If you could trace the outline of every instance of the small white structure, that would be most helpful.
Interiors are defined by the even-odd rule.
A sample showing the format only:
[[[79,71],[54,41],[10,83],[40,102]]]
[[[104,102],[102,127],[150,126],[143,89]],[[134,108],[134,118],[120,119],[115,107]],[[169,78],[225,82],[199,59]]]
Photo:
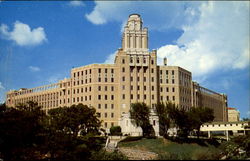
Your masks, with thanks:
[[[248,128],[247,128],[250,124],[248,121],[239,121],[235,122],[218,122],[206,123],[202,125],[201,124],[200,131],[206,131],[208,132],[208,136],[210,139],[211,135],[211,132],[216,131],[225,131],[227,140],[229,140],[229,136],[228,131],[231,131],[236,134],[239,131],[243,131],[244,135],[245,134],[247,130],[248,132],[250,129]]]
[[[136,127],[136,126],[132,124],[130,116],[130,113],[126,113],[122,114],[122,115],[120,119],[119,118],[118,124],[121,128],[122,134],[124,135],[126,134],[130,136],[142,136],[142,131],[141,127]],[[157,115],[152,113],[151,114],[149,120],[150,118],[150,124],[152,125],[155,132],[155,136],[159,136],[159,119]]]

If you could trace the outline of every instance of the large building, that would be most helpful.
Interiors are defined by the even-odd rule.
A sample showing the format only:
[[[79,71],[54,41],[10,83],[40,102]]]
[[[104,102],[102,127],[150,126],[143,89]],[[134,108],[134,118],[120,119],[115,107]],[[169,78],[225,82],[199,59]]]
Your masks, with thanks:
[[[188,110],[194,106],[206,106],[214,109],[215,113],[215,121],[227,121],[227,99],[226,95],[217,93],[202,87],[197,83],[192,82],[192,76],[191,72],[177,66],[169,66],[166,58],[162,66],[157,65],[157,50],[149,51],[148,46],[148,29],[144,27],[140,15],[136,14],[130,14],[122,36],[122,48],[118,49],[115,57],[114,64],[92,64],[71,69],[71,77],[60,81],[58,83],[29,89],[23,88],[19,90],[14,90],[7,93],[6,105],[13,106],[19,103],[25,103],[28,101],[36,101],[46,112],[51,109],[61,106],[68,106],[75,104],[82,103],[95,108],[103,121],[103,127],[108,128],[117,124],[122,115],[128,113],[130,108],[131,103],[140,102],[144,102],[154,109],[156,104],[161,101],[171,101]]]

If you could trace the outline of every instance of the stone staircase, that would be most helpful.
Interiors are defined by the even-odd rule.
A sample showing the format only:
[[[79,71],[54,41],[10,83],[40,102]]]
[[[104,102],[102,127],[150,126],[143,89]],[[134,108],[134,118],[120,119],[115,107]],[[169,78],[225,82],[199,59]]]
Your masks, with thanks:
[[[122,140],[126,138],[125,136],[108,136],[107,140],[106,141],[105,149],[108,151],[113,151],[118,149],[118,143]]]

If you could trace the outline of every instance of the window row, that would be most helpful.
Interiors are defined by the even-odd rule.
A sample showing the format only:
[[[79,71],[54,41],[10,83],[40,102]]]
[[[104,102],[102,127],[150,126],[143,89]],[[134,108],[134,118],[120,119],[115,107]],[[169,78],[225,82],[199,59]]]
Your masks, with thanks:
[[[84,72],[86,76],[89,72],[90,75],[92,70],[90,69],[88,70],[80,71],[73,73],[73,77],[77,77],[85,75],[84,74]]]
[[[147,99],[147,95],[145,94],[141,96],[143,97],[140,97],[140,94],[135,95],[131,94],[130,97],[131,100],[136,99]],[[153,101],[155,99],[154,95],[152,95],[151,98]],[[125,99],[125,94],[123,94],[122,97],[122,99]],[[135,96],[135,97],[134,98],[134,96]],[[136,98],[136,96],[137,96],[137,97]]]
[[[166,100],[168,101],[175,101],[175,96],[172,96],[172,100],[171,97],[170,96],[166,96]],[[164,97],[162,96],[160,96],[160,100],[163,101]],[[171,99],[171,100],[170,100],[170,99]]]
[[[110,114],[109,116],[107,112],[106,112],[102,114],[101,112],[97,112],[97,117],[108,118],[108,117],[113,118],[114,118],[115,114],[114,116],[114,113],[110,113]]]
[[[98,104],[98,109],[103,109],[101,108],[108,109],[108,104]],[[114,109],[114,104],[110,104],[110,109]]]
[[[175,73],[175,71],[173,70],[166,70],[162,71],[164,70],[160,70],[160,75],[164,74],[163,73],[164,71],[167,76],[170,72],[173,76]]]
[[[136,63],[140,63],[140,60],[138,56],[136,59]],[[121,62],[122,64],[126,64],[124,63],[126,62],[124,58],[123,58]],[[130,58],[130,63],[133,63],[133,59],[135,58],[131,57]],[[154,60],[152,58],[151,62],[152,66],[154,64]],[[143,57],[143,63],[146,63],[146,58],[144,59]]]
[[[98,100],[103,100],[101,99],[105,100],[108,100],[108,95],[98,95]],[[114,100],[114,95],[111,95],[110,98],[110,100]]]
[[[168,80],[170,79],[166,79],[164,83],[163,80],[164,79],[160,79],[160,83],[163,83],[169,84],[170,81]],[[171,80],[170,78],[172,84],[175,84],[175,79],[173,79]]]
[[[102,91],[102,88],[104,88],[104,91],[108,91],[108,86],[98,86],[98,91]],[[111,86],[110,89],[112,91],[114,91],[114,86]]]
[[[175,87],[170,88],[172,87],[167,87],[166,86],[165,91],[163,87],[160,87],[160,92],[169,92],[170,90],[168,89],[172,89],[171,92],[175,92]]]

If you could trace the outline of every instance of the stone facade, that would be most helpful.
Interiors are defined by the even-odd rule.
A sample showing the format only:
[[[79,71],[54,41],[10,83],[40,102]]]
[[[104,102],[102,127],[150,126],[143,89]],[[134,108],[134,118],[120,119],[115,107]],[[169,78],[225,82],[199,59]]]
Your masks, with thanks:
[[[136,14],[131,14],[125,27],[122,39],[122,48],[118,49],[115,57],[114,64],[93,64],[85,66],[73,68],[71,71],[71,77],[60,81],[55,84],[29,89],[24,89],[9,91],[7,94],[6,105],[13,106],[19,103],[25,103],[28,101],[36,101],[46,112],[51,109],[61,106],[68,106],[80,103],[96,108],[101,120],[103,120],[103,128],[109,128],[118,124],[119,120],[129,112],[131,103],[144,102],[153,109],[158,102],[163,101],[171,101],[184,108],[189,109],[193,106],[206,106],[214,109],[215,113],[216,121],[227,121],[227,114],[226,110],[227,104],[227,99],[226,95],[219,94],[210,90],[206,90],[198,84],[192,81],[192,73],[178,66],[168,66],[166,58],[162,66],[157,65],[157,50],[149,51],[148,46],[148,29],[144,27],[140,15]]]
[[[236,108],[228,107],[228,122],[235,122],[240,121],[240,113]]]

